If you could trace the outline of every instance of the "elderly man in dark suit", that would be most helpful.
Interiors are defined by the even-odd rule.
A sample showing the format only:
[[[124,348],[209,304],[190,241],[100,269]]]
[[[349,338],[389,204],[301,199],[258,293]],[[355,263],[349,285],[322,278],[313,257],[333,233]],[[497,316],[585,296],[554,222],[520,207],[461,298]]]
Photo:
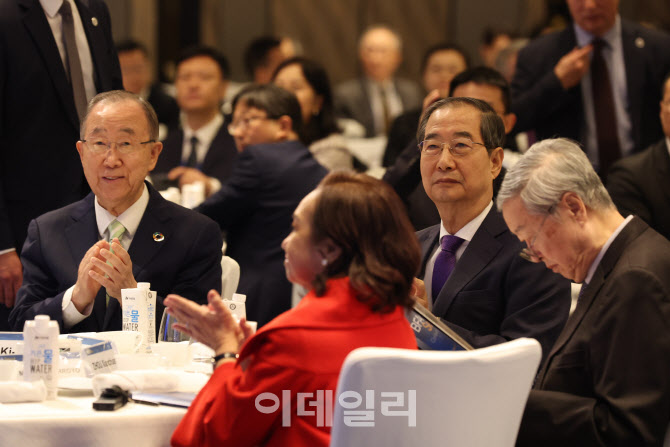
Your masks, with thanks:
[[[574,23],[562,31],[540,37],[520,51],[512,86],[513,111],[518,115],[517,131],[535,130],[538,139],[565,137],[581,142],[590,160],[604,179],[610,165],[619,158],[643,149],[661,137],[661,130],[655,117],[656,106],[664,75],[670,70],[670,35],[649,29],[620,18],[618,14],[618,0],[566,0]]]
[[[387,134],[393,119],[404,111],[421,106],[422,96],[418,85],[411,81],[395,77],[395,73],[402,60],[402,42],[400,36],[393,30],[385,26],[372,26],[362,35],[359,42],[359,57],[363,73],[362,77],[344,82],[335,89],[334,95],[336,111],[340,117],[353,119],[363,125],[366,131],[366,138]]]
[[[240,153],[231,175],[218,191],[196,209],[217,221],[226,234],[227,248],[226,253],[240,264],[240,278],[237,291],[247,296],[246,307],[248,320],[257,320],[259,327],[290,308],[292,287],[285,275],[282,241],[291,231],[292,215],[299,202],[318,185],[327,172],[312,156],[307,147],[299,141],[298,136],[301,126],[301,110],[297,99],[292,93],[273,85],[250,85],[240,91],[233,101],[233,119],[229,129],[235,140]]]
[[[662,235],[670,240],[670,72],[666,77],[660,107],[660,119],[665,137],[642,152],[623,159],[613,165],[607,178],[607,188],[614,202],[621,213],[625,216],[633,214],[639,217]]]
[[[490,105],[478,99],[460,97],[440,100],[427,108],[421,120],[418,135],[421,140],[421,175],[425,190],[438,209],[442,222],[417,233],[423,252],[421,280],[416,280],[416,295],[438,316],[475,347],[482,347],[521,337],[535,337],[543,347],[543,356],[548,353],[567,319],[570,305],[570,282],[518,256],[523,246],[510,232],[501,216],[493,207],[493,180],[499,175],[502,165],[505,128],[502,119]]]
[[[578,145],[566,138],[537,142],[506,175],[496,202],[511,231],[527,244],[529,258],[582,285],[576,308],[549,355],[530,394],[519,432],[518,446],[662,446],[670,418],[670,267],[670,242],[634,215],[624,219],[618,212],[606,190]]]
[[[22,247],[30,220],[44,213],[80,199],[86,195],[88,188],[74,147],[79,135],[80,119],[86,111],[86,104],[96,93],[122,87],[121,72],[112,40],[110,18],[106,5],[101,0],[47,0],[0,0],[0,330],[7,330],[7,315],[23,278],[18,253]]]
[[[164,200],[144,179],[155,164],[163,146],[158,141],[158,122],[155,113],[149,104],[138,96],[124,91],[112,91],[97,95],[92,101],[82,127],[81,138],[76,145],[92,193],[82,200],[39,217],[30,223],[26,242],[21,255],[24,269],[24,280],[10,318],[13,328],[20,331],[24,322],[39,314],[46,314],[59,322],[62,332],[121,330],[121,289],[137,287],[137,282],[149,282],[158,295],[156,313],[159,323],[163,310],[162,298],[172,291],[204,304],[209,289],[221,290],[221,234],[216,224],[206,217]]]

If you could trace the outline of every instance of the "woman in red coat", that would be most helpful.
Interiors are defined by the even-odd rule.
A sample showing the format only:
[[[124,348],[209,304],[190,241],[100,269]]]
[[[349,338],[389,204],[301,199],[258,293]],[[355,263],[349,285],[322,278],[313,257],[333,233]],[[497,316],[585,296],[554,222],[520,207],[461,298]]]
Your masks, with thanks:
[[[409,290],[420,263],[420,250],[401,202],[389,186],[364,174],[332,173],[323,180],[317,189],[303,199],[294,213],[291,233],[283,242],[287,278],[292,282],[312,289],[296,308],[283,313],[250,337],[246,323],[237,325],[215,291],[209,292],[209,306],[199,306],[191,301],[173,295],[166,297],[165,304],[181,323],[179,329],[214,349],[218,363],[210,380],[197,396],[173,435],[172,444],[176,446],[328,446],[337,379],[344,359],[351,350],[365,346],[374,346],[416,349],[415,337],[404,316],[404,307],[411,305]]]

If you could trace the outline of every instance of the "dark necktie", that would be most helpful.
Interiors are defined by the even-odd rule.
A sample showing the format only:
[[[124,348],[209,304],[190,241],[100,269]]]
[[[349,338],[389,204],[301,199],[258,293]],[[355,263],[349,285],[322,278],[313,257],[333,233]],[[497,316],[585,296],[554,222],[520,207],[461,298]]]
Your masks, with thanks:
[[[597,141],[599,158],[599,175],[604,179],[611,164],[622,156],[617,133],[617,123],[612,86],[607,65],[603,56],[603,50],[608,44],[601,39],[595,39],[592,43],[594,47],[591,64],[591,77]]]
[[[81,123],[86,113],[87,105],[87,99],[84,84],[82,70],[76,43],[73,19],[71,8],[68,0],[64,0],[59,11],[62,19],[62,35],[66,53],[69,77],[73,92],[75,106]]]
[[[187,160],[185,166],[190,167],[196,167],[197,163],[197,153],[196,149],[197,147],[198,141],[197,137],[193,136],[190,140],[191,144],[191,151]]]
[[[578,304],[581,299],[586,291],[587,287],[588,287],[588,283],[584,282],[581,287],[578,295],[577,302]]]
[[[382,84],[379,84],[379,88],[380,96],[382,104],[382,110],[383,126],[384,134],[387,135],[389,130],[391,118],[390,115],[390,108],[388,103],[388,99],[385,88]]]
[[[456,260],[456,252],[464,240],[456,236],[450,235],[446,235],[441,238],[441,250],[436,259],[433,270],[431,290],[433,302],[435,302],[438,295],[455,266]]]

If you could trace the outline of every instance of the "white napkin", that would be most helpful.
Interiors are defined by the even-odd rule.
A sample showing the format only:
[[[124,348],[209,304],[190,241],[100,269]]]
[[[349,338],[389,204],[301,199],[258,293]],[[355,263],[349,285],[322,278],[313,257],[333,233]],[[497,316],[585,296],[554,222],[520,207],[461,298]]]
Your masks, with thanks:
[[[99,374],[93,377],[92,381],[94,396],[99,397],[104,389],[116,385],[127,391],[156,392],[171,392],[175,391],[186,392],[198,392],[204,385],[207,381],[209,377],[205,374],[171,370],[134,370],[120,371],[118,370],[112,373]]]
[[[28,402],[35,402],[44,401],[46,398],[47,392],[45,384],[42,380],[32,382],[20,381],[10,381],[0,382],[0,402],[5,403]]]

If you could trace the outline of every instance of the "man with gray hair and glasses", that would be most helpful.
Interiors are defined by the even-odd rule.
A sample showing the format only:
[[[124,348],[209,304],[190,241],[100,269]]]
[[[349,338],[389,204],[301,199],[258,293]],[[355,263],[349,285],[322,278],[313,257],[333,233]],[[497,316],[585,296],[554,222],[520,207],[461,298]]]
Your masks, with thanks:
[[[155,166],[162,147],[158,139],[158,120],[152,107],[143,99],[132,93],[117,90],[96,95],[91,101],[81,127],[81,139],[76,145],[86,179],[92,191],[87,197],[70,205],[45,214],[31,221],[21,256],[24,272],[23,284],[19,290],[16,304],[10,315],[10,322],[14,330],[21,330],[25,321],[44,313],[59,322],[61,333],[121,330],[121,289],[137,287],[137,282],[149,282],[158,295],[156,306],[157,328],[164,308],[161,298],[170,293],[177,293],[204,304],[209,289],[221,289],[221,256],[222,236],[216,223],[207,217],[167,201],[143,179]]]
[[[670,242],[633,215],[625,219],[620,215],[586,156],[577,144],[568,139],[551,139],[536,143],[507,174],[497,197],[497,205],[511,231],[528,246],[527,255],[535,262],[542,262],[550,269],[583,285],[576,308],[549,355],[530,394],[517,441],[520,446],[557,446],[576,445],[605,446],[662,445],[670,415]]]
[[[502,165],[505,128],[502,119],[488,103],[474,98],[456,97],[441,100],[429,106],[422,116],[417,137],[421,151],[420,168],[423,186],[438,210],[442,222],[417,233],[422,249],[422,266],[419,279],[415,280],[415,296],[437,316],[443,320],[473,346],[483,347],[522,337],[536,338],[542,346],[544,357],[548,353],[567,320],[570,303],[570,282],[534,263],[518,256],[523,246],[509,231],[500,213],[493,208],[493,180],[499,175]]]

